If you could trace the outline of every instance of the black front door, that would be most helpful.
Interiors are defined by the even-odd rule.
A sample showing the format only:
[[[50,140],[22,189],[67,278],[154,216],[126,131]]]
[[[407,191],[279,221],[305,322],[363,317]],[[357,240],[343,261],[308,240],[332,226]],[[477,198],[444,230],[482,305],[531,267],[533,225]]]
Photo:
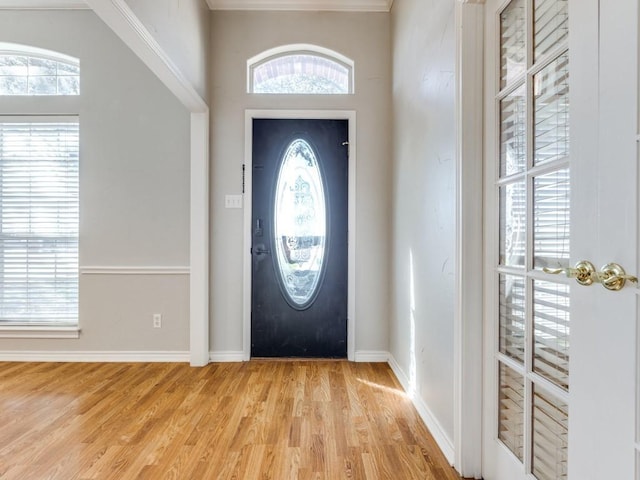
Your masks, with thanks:
[[[347,353],[347,308],[348,144],[348,122],[343,120],[253,119],[252,239],[252,302],[251,329],[252,357],[302,357],[345,358]]]

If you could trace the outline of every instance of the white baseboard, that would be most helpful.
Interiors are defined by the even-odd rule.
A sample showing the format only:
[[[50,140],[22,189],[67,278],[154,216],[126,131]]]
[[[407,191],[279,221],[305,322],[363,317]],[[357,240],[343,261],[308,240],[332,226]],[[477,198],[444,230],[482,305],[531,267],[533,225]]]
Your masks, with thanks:
[[[243,351],[219,351],[215,352],[209,352],[209,358],[210,362],[219,363],[237,362],[241,362],[245,361],[245,355]]]
[[[31,362],[101,362],[105,363],[116,362],[136,363],[155,362],[181,363],[190,361],[190,353],[187,351],[116,351],[0,351],[0,361]]]
[[[230,362],[242,362],[247,360],[245,353],[242,351],[218,351],[209,353],[209,361],[221,363]],[[359,351],[355,353],[355,362],[361,362],[384,363],[388,362],[389,358],[389,353],[384,351]]]
[[[33,362],[156,362],[190,362],[190,352],[124,351],[0,351],[0,361]],[[244,353],[240,351],[223,351],[221,352],[209,352],[209,362],[244,362]]]
[[[423,399],[413,392],[408,378],[392,355],[389,354],[389,358],[388,362],[392,370],[407,393],[412,401],[420,416],[446,458],[450,465],[454,465],[455,461],[455,448],[453,442],[446,433]]]
[[[355,351],[355,362],[388,363],[390,356],[389,352],[383,351]]]

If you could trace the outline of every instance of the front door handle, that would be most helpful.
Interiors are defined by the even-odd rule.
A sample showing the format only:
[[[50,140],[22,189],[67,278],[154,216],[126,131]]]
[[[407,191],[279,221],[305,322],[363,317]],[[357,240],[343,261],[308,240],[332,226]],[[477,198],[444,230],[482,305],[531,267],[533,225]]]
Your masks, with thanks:
[[[259,244],[252,248],[252,253],[256,255],[265,255],[270,253],[270,252],[263,244]]]

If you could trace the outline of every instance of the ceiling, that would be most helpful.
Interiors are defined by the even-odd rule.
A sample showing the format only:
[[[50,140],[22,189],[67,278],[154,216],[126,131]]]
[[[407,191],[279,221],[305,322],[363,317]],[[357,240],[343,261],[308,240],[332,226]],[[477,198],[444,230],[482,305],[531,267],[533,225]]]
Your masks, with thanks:
[[[205,0],[211,10],[292,10],[315,11],[365,11],[388,12],[394,0]],[[88,8],[83,0],[0,0],[0,8],[31,9],[51,8],[60,9],[69,9]]]

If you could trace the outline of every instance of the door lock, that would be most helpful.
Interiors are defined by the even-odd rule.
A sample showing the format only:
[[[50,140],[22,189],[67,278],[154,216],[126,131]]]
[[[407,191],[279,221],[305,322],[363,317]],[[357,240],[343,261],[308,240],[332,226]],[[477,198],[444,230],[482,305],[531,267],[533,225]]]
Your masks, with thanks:
[[[270,253],[270,251],[266,248],[264,244],[259,244],[252,248],[252,253],[256,255],[265,255]]]

